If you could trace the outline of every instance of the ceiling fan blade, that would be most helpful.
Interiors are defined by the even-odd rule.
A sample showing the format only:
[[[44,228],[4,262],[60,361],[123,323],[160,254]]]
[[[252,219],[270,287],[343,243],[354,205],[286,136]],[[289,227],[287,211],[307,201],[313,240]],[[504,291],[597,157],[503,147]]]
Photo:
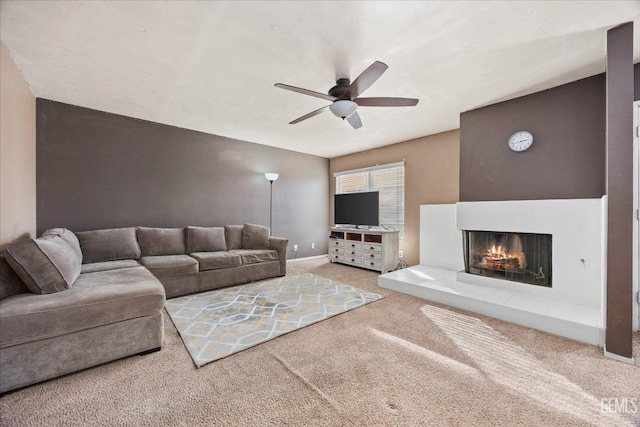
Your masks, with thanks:
[[[368,88],[387,70],[388,66],[380,61],[376,61],[360,74],[350,85],[346,93],[349,97],[352,101],[356,98]]]
[[[296,119],[289,123],[290,124],[295,124],[302,121],[317,115],[323,112],[330,107],[327,105],[311,112]]]
[[[306,89],[296,87],[280,83],[276,83],[275,86],[276,87],[284,89],[303,94],[331,101],[335,101],[339,99],[336,97],[318,92]]]
[[[391,107],[414,106],[418,104],[419,100],[418,99],[408,98],[381,97],[370,97],[368,98],[357,98],[352,101],[356,102],[360,106],[368,106]]]
[[[360,117],[356,111],[350,116],[345,119],[351,124],[351,126],[355,129],[357,129],[362,127],[362,123]]]

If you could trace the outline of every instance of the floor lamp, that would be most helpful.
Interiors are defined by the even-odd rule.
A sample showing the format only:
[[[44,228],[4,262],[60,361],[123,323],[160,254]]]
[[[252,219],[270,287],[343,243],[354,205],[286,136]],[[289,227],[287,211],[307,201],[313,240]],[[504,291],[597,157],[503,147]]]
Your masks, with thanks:
[[[270,182],[271,189],[270,190],[270,220],[269,225],[270,233],[271,235],[272,225],[272,202],[273,186],[273,182],[277,180],[280,174],[276,173],[268,173],[270,172],[266,173],[265,174],[266,179]]]

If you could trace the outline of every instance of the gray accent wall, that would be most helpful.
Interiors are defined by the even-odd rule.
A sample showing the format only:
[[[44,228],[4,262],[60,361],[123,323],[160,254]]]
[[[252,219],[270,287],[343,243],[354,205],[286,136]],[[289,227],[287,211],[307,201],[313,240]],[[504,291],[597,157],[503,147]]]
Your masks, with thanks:
[[[325,158],[175,127],[42,99],[36,99],[37,231],[39,236],[46,228],[65,227],[75,231],[140,225],[154,227],[213,226],[248,223],[269,225],[270,184],[264,176],[264,172],[276,172],[281,175],[273,185],[273,235],[289,238],[288,258],[326,254],[329,192],[329,161]],[[298,253],[293,252],[293,244],[299,244]]]
[[[634,76],[634,101],[640,100],[640,63],[636,64],[634,64],[634,72],[633,70]]]
[[[470,111],[461,114],[460,201],[538,200],[543,199],[598,198],[605,194],[605,86],[604,75],[598,75],[523,97]],[[517,153],[510,150],[506,144],[510,136],[521,129],[533,133],[534,143],[527,151]]]
[[[606,192],[606,121],[605,74],[600,74],[526,96],[460,113],[460,201],[484,201],[595,198],[602,197]],[[518,130],[528,130],[534,135],[534,144],[529,150],[519,153],[512,152],[507,145],[508,138]],[[640,100],[640,64],[635,64],[633,69],[634,79],[634,100]]]

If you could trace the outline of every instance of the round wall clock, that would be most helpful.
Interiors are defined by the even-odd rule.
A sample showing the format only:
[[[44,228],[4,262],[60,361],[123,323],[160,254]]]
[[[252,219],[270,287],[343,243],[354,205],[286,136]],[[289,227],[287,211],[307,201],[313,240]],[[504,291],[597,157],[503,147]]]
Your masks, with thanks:
[[[532,146],[533,142],[533,136],[530,132],[526,131],[518,131],[511,136],[508,141],[508,145],[511,150],[517,152],[521,152],[526,150]]]

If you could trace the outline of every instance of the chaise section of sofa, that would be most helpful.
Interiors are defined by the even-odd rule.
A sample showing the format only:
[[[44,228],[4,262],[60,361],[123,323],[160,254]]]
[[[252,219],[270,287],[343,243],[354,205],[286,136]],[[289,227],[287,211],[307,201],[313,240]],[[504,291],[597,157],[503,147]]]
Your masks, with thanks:
[[[164,306],[165,294],[162,284],[145,268],[137,264],[122,268],[101,269],[82,273],[81,250],[75,235],[67,230],[48,232],[40,239],[25,239],[8,246],[0,261],[0,394],[8,391],[131,355],[161,348],[163,336],[162,310]]]

